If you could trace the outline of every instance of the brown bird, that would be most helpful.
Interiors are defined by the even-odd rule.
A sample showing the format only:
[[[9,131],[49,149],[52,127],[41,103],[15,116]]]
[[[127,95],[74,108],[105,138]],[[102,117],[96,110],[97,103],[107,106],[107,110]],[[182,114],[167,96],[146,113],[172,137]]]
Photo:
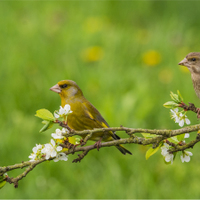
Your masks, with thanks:
[[[84,97],[83,93],[79,87],[74,81],[68,80],[64,80],[59,82],[49,89],[59,94],[61,99],[61,106],[63,107],[67,104],[69,104],[71,108],[72,112],[68,115],[67,120],[67,124],[70,128],[75,130],[78,131],[87,130],[91,130],[95,128],[108,128],[109,126],[108,124],[95,107]],[[106,141],[111,141],[120,139],[120,137],[116,135],[113,131],[109,131],[105,132],[100,132],[94,133],[90,139],[91,140],[97,141],[96,144],[97,148],[99,148],[101,140]],[[116,145],[117,149],[122,153],[124,154],[129,153],[127,154],[132,154],[131,152],[126,149],[121,145]],[[85,135],[81,135],[83,139],[88,135],[86,133]]]
[[[180,63],[179,61],[179,65],[186,66],[189,70],[191,72],[191,76],[193,84],[194,89],[196,93],[196,94],[200,100],[200,52],[192,52],[187,55],[186,56]]]

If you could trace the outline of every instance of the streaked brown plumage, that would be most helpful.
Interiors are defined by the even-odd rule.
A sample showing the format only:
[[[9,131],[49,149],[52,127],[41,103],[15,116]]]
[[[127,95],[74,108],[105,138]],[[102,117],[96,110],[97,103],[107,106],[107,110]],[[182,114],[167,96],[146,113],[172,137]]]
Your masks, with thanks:
[[[95,128],[108,128],[109,126],[105,120],[101,115],[97,109],[84,97],[82,92],[78,85],[73,81],[69,80],[64,80],[59,82],[54,86],[50,89],[55,92],[59,94],[61,99],[61,106],[64,107],[68,103],[71,107],[72,113],[68,115],[67,119],[67,123],[70,128],[75,130],[78,131],[87,130],[91,130]],[[100,132],[93,134],[90,140],[99,141],[102,139],[104,141],[110,141],[119,139],[121,138],[114,133],[115,132],[109,131],[104,133]],[[116,145],[117,148],[124,154],[129,153],[127,154],[132,154],[131,152],[126,149],[121,145]],[[81,137],[85,138],[87,134]]]
[[[186,56],[180,63],[179,61],[179,65],[186,66],[189,70],[191,72],[191,76],[193,84],[194,89],[196,93],[196,94],[200,100],[200,52],[192,52],[187,55]]]

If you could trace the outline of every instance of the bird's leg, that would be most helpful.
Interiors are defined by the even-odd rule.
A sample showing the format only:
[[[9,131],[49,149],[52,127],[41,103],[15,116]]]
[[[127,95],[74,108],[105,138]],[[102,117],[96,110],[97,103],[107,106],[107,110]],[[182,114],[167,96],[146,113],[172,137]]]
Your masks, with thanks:
[[[94,145],[94,147],[96,147],[99,152],[99,148],[101,147],[102,136]]]

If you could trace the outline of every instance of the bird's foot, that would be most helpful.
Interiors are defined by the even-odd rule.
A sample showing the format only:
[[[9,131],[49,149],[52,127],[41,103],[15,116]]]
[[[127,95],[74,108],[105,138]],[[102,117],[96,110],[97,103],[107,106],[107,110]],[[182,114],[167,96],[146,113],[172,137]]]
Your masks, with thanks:
[[[101,143],[102,139],[101,137],[94,145],[94,147],[96,147],[99,152],[99,148],[101,147]]]

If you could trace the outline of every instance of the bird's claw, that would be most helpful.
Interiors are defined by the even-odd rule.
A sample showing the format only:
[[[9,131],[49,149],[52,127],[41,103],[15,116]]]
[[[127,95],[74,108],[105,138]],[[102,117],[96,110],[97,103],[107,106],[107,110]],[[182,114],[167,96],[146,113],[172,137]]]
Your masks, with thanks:
[[[99,148],[101,147],[101,140],[103,139],[101,139],[95,143],[94,146],[95,147],[96,147],[99,152]]]

